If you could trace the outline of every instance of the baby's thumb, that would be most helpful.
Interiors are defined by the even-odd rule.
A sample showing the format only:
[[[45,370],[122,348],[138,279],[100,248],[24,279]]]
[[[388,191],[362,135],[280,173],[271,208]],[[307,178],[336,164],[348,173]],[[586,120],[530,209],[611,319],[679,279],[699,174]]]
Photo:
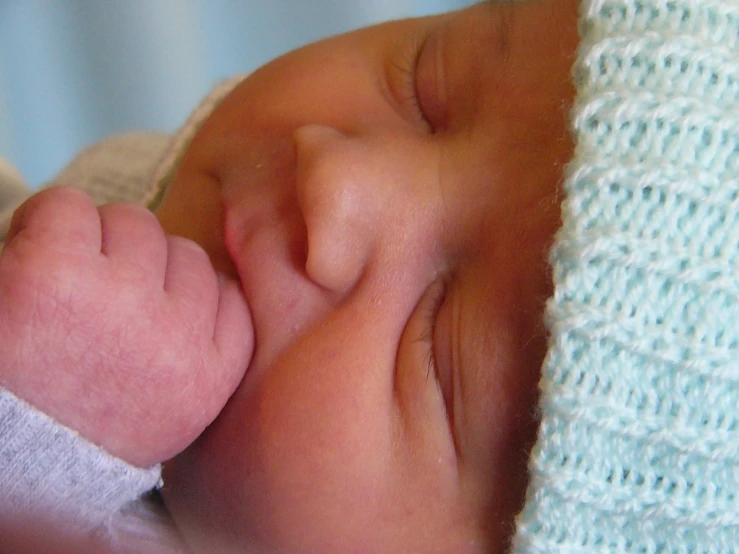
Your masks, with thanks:
[[[185,378],[187,385],[175,384],[175,391],[179,388],[180,394],[173,397],[167,409],[175,410],[152,436],[159,441],[141,450],[147,455],[131,462],[141,466],[172,458],[187,448],[216,419],[240,384],[251,361],[254,349],[254,333],[249,309],[237,282],[218,276],[219,297],[214,328],[208,355],[200,359],[196,367],[188,368],[186,375],[176,374],[175,379]]]
[[[159,441],[149,448],[145,449],[146,457],[136,459],[132,463],[143,466],[171,458],[184,450],[216,419],[240,384],[250,363],[254,350],[254,333],[250,312],[238,282],[218,276],[219,297],[215,323],[209,355],[202,359],[197,368],[189,368],[196,372],[185,375],[188,385],[181,389],[182,394],[176,397],[168,409],[177,410],[172,418],[177,424],[161,425],[159,434],[154,434]]]
[[[213,378],[218,380],[220,386],[216,386],[225,396],[223,403],[231,396],[240,383],[251,361],[254,350],[254,330],[250,311],[238,282],[219,274],[219,299],[213,339],[219,361],[219,372],[213,374]]]

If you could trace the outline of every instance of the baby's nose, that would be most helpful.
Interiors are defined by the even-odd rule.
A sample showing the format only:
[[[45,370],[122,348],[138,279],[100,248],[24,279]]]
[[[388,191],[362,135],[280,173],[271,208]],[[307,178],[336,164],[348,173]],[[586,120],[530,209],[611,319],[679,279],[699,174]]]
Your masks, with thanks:
[[[361,276],[376,247],[382,190],[377,188],[368,157],[359,139],[349,137],[332,128],[318,125],[307,125],[296,130],[295,135],[297,158],[296,181],[298,201],[307,227],[308,247],[306,270],[310,278],[323,287],[341,293],[350,290]]]

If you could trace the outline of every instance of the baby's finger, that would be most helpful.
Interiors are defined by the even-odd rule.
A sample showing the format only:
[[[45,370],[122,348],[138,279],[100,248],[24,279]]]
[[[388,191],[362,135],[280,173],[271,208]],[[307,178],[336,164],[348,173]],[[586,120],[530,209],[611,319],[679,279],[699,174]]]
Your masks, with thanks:
[[[219,281],[220,293],[213,340],[216,348],[221,358],[225,373],[219,377],[223,380],[225,386],[230,389],[229,395],[235,390],[251,360],[254,352],[255,338],[254,329],[250,311],[239,282],[220,276]]]
[[[222,409],[241,382],[251,361],[254,351],[254,333],[250,313],[238,283],[231,280],[219,279],[220,294],[213,338],[213,357],[207,365],[208,370],[200,373],[197,378],[200,391],[209,391],[203,398],[204,413],[207,417],[206,424],[210,423]]]
[[[23,230],[31,240],[48,248],[68,253],[95,252],[99,251],[101,238],[100,222],[96,208],[91,198],[81,190],[69,187],[53,187],[42,191],[32,196],[17,209],[13,217],[7,239],[8,245]]]
[[[190,324],[199,324],[199,329],[208,331],[213,328],[217,311],[218,299],[218,288],[217,277],[206,252],[195,242],[182,237],[167,235],[167,250],[166,271],[164,279],[164,289],[171,301],[177,303],[177,309],[183,317],[187,317]]]
[[[99,212],[102,230],[101,253],[114,263],[132,272],[131,277],[141,275],[156,282],[163,283],[167,261],[167,243],[165,235],[154,214],[142,207],[134,204],[115,203],[99,207]]]

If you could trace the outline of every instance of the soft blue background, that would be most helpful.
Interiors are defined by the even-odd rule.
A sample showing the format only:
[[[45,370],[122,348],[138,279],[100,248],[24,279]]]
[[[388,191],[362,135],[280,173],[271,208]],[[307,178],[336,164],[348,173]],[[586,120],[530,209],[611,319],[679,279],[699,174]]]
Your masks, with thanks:
[[[112,133],[134,129],[174,130],[215,82],[234,73],[251,70],[279,54],[315,39],[386,19],[443,11],[469,4],[468,0],[55,0],[0,0],[0,155],[14,163],[33,187],[52,177],[81,147]]]

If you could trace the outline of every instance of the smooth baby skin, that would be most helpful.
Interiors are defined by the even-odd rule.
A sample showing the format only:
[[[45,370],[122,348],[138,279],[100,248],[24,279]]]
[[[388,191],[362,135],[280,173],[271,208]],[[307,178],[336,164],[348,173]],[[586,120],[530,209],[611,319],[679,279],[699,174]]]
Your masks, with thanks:
[[[193,238],[206,248],[216,266],[238,274],[252,314],[257,345],[247,374],[217,419],[195,443],[165,466],[165,501],[188,543],[198,552],[326,552],[411,553],[503,551],[523,500],[528,452],[535,434],[536,385],[547,340],[541,313],[552,288],[545,256],[559,222],[559,185],[573,146],[567,132],[567,113],[573,94],[569,73],[577,43],[577,2],[561,0],[513,4],[484,3],[452,14],[386,23],[304,47],[258,70],[237,87],[204,124],[187,151],[158,213],[165,230]]]

